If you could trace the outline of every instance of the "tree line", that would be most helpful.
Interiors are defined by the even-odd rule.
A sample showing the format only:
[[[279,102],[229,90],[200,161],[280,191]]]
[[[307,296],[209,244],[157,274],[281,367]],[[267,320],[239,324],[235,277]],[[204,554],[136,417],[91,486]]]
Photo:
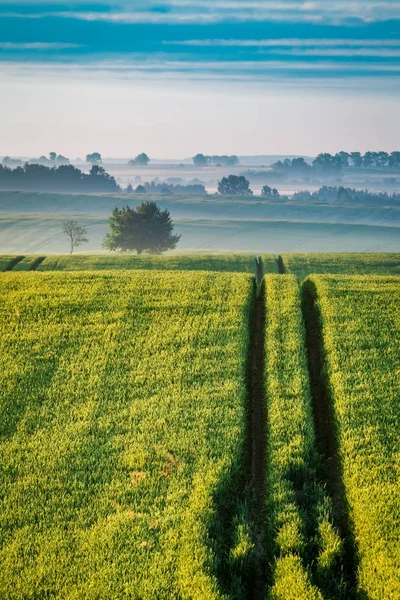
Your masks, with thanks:
[[[6,166],[0,165],[0,189],[17,190],[50,191],[75,192],[116,192],[121,191],[119,186],[116,182],[115,178],[111,176],[100,165],[93,165],[89,174],[84,173],[79,169],[71,165],[65,165],[49,167],[38,164],[29,164],[27,163],[23,166],[18,166],[13,169]]]
[[[89,192],[122,192],[142,194],[146,193],[180,195],[207,195],[204,185],[196,183],[184,185],[180,184],[164,183],[156,181],[147,182],[142,185],[138,185],[135,190],[130,183],[124,190],[119,186],[114,177],[108,174],[102,166],[96,163],[94,158],[94,163],[88,175],[73,165],[47,166],[36,163],[13,167],[0,165],[0,189],[13,190],[76,192],[80,193]]]
[[[304,158],[286,159],[283,161],[278,161],[271,166],[277,172],[309,173],[316,172],[335,173],[351,167],[355,168],[374,169],[400,169],[400,151],[395,151],[390,154],[382,151],[378,152],[367,151],[363,156],[360,152],[346,152],[342,151],[334,155],[327,153],[321,153],[313,160],[311,164],[307,163]]]

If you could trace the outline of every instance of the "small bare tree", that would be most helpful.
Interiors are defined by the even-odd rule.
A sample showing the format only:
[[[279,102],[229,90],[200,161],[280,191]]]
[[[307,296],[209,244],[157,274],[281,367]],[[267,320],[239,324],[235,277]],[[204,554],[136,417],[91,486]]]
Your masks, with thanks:
[[[85,237],[87,234],[87,229],[79,226],[77,221],[72,220],[68,220],[62,225],[63,232],[70,240],[70,254],[73,254],[74,248],[79,246],[84,243],[88,243],[88,239]]]

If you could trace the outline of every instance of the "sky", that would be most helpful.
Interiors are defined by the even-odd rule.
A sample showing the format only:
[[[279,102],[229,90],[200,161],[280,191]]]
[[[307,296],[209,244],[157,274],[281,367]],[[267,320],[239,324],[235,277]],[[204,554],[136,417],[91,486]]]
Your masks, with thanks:
[[[112,2],[62,0],[0,0],[0,156],[37,156],[54,151],[73,158],[96,150],[109,157],[132,157],[143,151],[156,158],[186,158],[197,153],[250,155],[269,154],[302,154],[311,156],[321,152],[384,150],[400,150],[400,0],[180,0],[116,0]]]

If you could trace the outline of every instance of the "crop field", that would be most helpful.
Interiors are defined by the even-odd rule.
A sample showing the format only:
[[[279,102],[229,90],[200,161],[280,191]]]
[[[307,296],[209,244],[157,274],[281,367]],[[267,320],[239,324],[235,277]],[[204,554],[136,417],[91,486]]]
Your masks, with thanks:
[[[277,273],[278,271],[278,264],[277,260],[274,255],[270,254],[262,254],[261,257],[263,268],[264,275],[265,274],[270,274]]]
[[[348,516],[352,535],[359,598],[394,600],[400,598],[400,514],[399,510],[400,482],[399,478],[400,450],[399,426],[400,414],[399,392],[400,388],[399,353],[400,325],[400,278],[380,276],[311,276],[303,285],[307,297],[313,301],[316,321],[322,329],[322,349],[325,365],[327,392],[332,412],[332,433],[337,443],[340,471],[349,512]]]
[[[0,600],[96,600],[104,598],[142,600],[348,600],[400,600],[400,477],[399,399],[400,277],[396,275],[311,274],[301,285],[300,268],[333,264],[338,268],[397,269],[398,255],[286,255],[299,270],[293,274],[278,274],[274,255],[261,255],[265,276],[256,291],[256,261],[253,255],[142,256],[73,254],[43,257],[38,255],[0,257],[6,266],[14,260],[14,268],[0,275],[0,482]]]
[[[11,270],[14,271],[27,271],[36,270],[37,267],[43,259],[44,257],[36,255],[25,256],[14,265]]]
[[[170,256],[130,255],[113,254],[109,255],[102,254],[96,255],[75,254],[71,255],[57,255],[45,256],[33,255],[21,257],[11,270],[16,271],[27,271],[31,270],[46,271],[70,271],[111,270],[151,270],[210,271],[256,273],[256,256],[251,254],[225,254],[203,255],[174,255]],[[276,273],[278,269],[277,262],[273,255],[263,255],[263,272],[268,273]],[[4,263],[7,267],[17,256],[4,256]]]
[[[187,270],[240,272],[255,273],[255,256],[251,254],[237,255],[233,254],[219,255],[173,255],[169,256],[133,255],[61,255],[47,256],[37,269],[41,271],[52,271],[57,270],[67,271],[113,269],[155,270]]]
[[[273,564],[272,583],[268,596],[269,600],[281,600],[292,598],[299,600],[321,600],[325,598],[342,598],[346,590],[345,583],[341,580],[342,542],[333,521],[332,503],[320,478],[321,464],[316,448],[311,396],[305,344],[305,333],[301,309],[301,297],[299,285],[294,276],[272,276],[265,277],[266,318],[265,337],[265,386],[267,422],[266,477],[267,553],[268,563]]]
[[[293,254],[284,254],[280,255],[280,264],[281,268],[284,272],[296,275],[300,280],[304,280],[309,274],[326,274],[383,275],[400,275],[400,253],[365,253],[315,253]]]
[[[19,258],[21,258],[16,255],[0,255],[0,272],[4,271],[12,265],[15,261],[19,260]]]
[[[0,394],[1,419],[0,596],[3,600],[28,598],[89,599],[102,598],[225,599],[230,585],[235,586],[235,598],[241,598],[240,580],[220,582],[220,573],[239,572],[251,549],[246,523],[225,512],[238,492],[244,453],[247,413],[246,368],[254,277],[244,274],[132,272],[107,272],[97,273],[4,273],[0,279],[0,364],[2,379]],[[224,518],[236,525],[226,549]]]

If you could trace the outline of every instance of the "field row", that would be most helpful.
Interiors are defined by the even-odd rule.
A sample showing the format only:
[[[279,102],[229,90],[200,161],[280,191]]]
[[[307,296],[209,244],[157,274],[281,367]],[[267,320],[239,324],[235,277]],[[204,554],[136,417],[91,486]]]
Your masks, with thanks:
[[[281,254],[278,259],[279,265],[279,269],[281,273],[293,274],[301,281],[311,274],[337,274],[360,275],[400,275],[400,253],[379,253],[365,252],[363,253],[325,253]]]
[[[256,257],[251,254],[182,255],[165,256],[108,254],[88,255],[72,254],[74,255],[60,255],[44,256],[31,255],[20,257],[6,255],[0,256],[0,271],[10,270],[15,271],[68,271],[113,270],[175,270],[186,271],[190,270],[203,271],[256,273]],[[262,255],[263,272],[267,273],[278,273],[278,267],[277,262],[273,255]]]
[[[196,270],[256,273],[256,257],[251,254],[185,255],[160,256],[100,254],[94,255],[76,254],[72,255],[53,255],[44,257],[37,255],[19,256],[4,255],[0,256],[0,270],[27,271],[31,270],[46,271],[118,270],[123,269],[142,270]],[[278,264],[280,273],[294,274],[301,282],[311,274],[388,275],[400,275],[400,253],[310,253],[308,254],[281,254],[278,263],[272,254],[261,255],[264,274],[278,273]]]
[[[335,600],[349,597],[392,600],[400,598],[399,564],[400,516],[398,511],[400,448],[398,435],[400,379],[398,345],[400,334],[400,277],[313,276],[301,288],[295,276],[267,275],[256,301],[254,276],[240,273],[81,272],[77,273],[5,273],[0,279],[0,366],[3,376],[0,394],[1,425],[0,595],[4,600],[125,598],[146,599],[245,600],[251,588],[259,541],[254,529],[254,505],[249,493],[249,449],[252,445],[249,423],[252,410],[249,377],[253,316],[256,302],[263,302],[265,315],[264,388],[266,410],[264,531],[262,556],[267,583],[264,600]],[[316,347],[325,377],[319,384],[326,398],[321,400],[310,376],[309,341]],[[332,444],[320,444],[328,436]]]

